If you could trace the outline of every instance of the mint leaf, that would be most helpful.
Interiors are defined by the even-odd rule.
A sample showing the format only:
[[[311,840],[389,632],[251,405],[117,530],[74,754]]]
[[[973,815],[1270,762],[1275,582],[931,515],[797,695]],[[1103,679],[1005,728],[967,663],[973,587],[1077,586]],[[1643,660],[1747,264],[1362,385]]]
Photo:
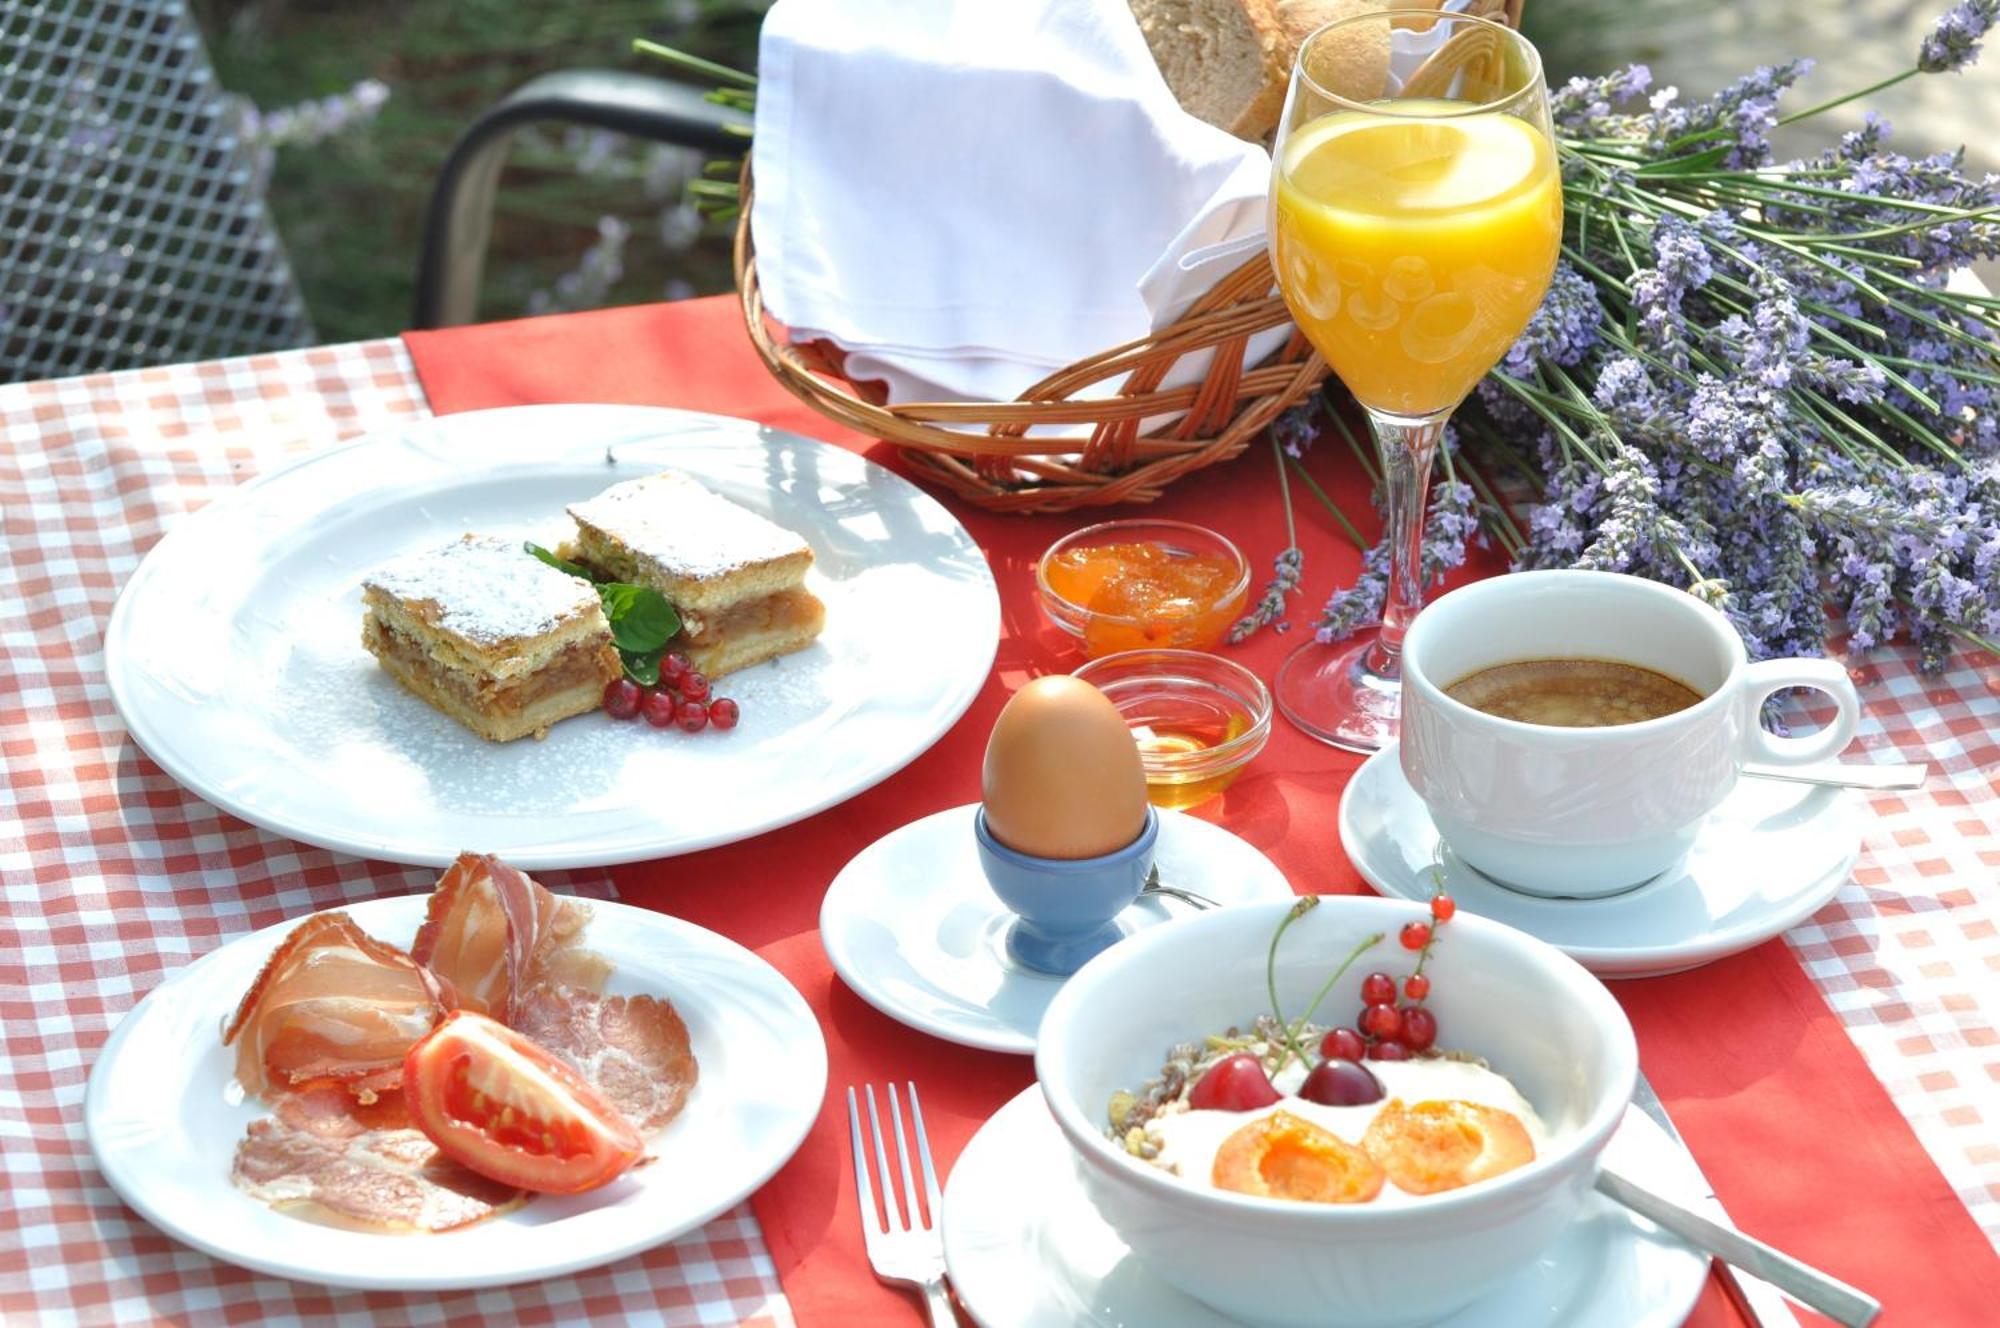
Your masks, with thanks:
[[[659,683],[659,663],[663,653],[663,647],[643,652],[620,651],[625,674],[641,686],[653,686]]]
[[[561,571],[593,582],[597,580],[589,570],[578,564],[561,558],[530,540],[522,545],[526,552],[548,565]]]
[[[660,650],[680,629],[680,620],[674,609],[659,592],[650,588],[621,582],[609,582],[598,587],[605,614],[610,624],[615,644],[623,651],[641,653]]]

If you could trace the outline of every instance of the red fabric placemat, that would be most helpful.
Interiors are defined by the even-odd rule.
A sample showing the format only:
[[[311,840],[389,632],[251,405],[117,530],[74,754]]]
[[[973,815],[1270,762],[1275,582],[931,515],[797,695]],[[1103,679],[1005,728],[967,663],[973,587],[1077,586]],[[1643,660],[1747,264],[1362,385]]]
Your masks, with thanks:
[[[987,554],[1001,591],[1003,633],[993,674],[961,723],[904,771],[836,809],[745,843],[614,871],[624,898],[716,929],[761,953],[798,986],[821,1019],[831,1055],[827,1108],[795,1159],[755,1197],[755,1207],[798,1321],[807,1327],[920,1320],[916,1302],[878,1285],[867,1271],[848,1168],[844,1092],[847,1085],[915,1077],[940,1166],[947,1167],[981,1122],[1034,1077],[1030,1060],[954,1047],[892,1022],[855,997],[834,975],[817,938],[817,912],[825,887],[854,853],[903,823],[977,798],[985,738],[1004,699],[1028,677],[1070,670],[1080,659],[1032,600],[1032,564],[1053,539],[1099,516],[999,517],[946,500]],[[1981,1322],[1990,1309],[1991,1249],[1789,951],[1780,940],[1690,974],[1613,986],[1638,1029],[1643,1063],[1733,1217],[1747,1229],[1879,1296],[1890,1309],[1882,1322],[1927,1327]],[[731,297],[406,335],[435,412],[557,401],[654,403],[736,415],[828,440],[900,470],[892,448],[839,429],[784,391],[755,359]],[[1301,892],[1357,893],[1366,890],[1341,851],[1334,822],[1339,794],[1360,759],[1319,746],[1280,721],[1264,754],[1223,797],[1199,809],[1267,853]],[[1236,540],[1253,563],[1259,588],[1286,537],[1269,450],[1259,449],[1179,484],[1146,512],[1206,523]],[[1316,503],[1294,486],[1307,593],[1294,599],[1292,634],[1262,633],[1233,656],[1268,679],[1328,591],[1352,580],[1360,558]],[[1307,464],[1354,519],[1368,512],[1363,480],[1339,448],[1319,448]],[[1690,1324],[1733,1325],[1743,1322],[1712,1281]],[[1490,556],[1469,570],[1497,570]]]

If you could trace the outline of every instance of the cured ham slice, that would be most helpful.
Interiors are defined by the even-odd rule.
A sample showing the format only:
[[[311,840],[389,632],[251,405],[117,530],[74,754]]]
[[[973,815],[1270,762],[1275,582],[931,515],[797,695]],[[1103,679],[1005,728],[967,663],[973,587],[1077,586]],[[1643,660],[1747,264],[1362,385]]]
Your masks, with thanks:
[[[325,1078],[348,1081],[351,1091],[366,1099],[398,1082],[403,1057],[449,1007],[449,994],[405,952],[368,936],[343,912],[311,916],[291,932],[267,962],[224,1029],[223,1043],[237,1045],[236,1077],[246,1092],[263,1096],[269,1089]]]
[[[491,855],[461,854],[439,881],[411,950],[412,958],[438,976],[455,994],[456,1005],[513,1025],[517,995],[545,982],[559,981],[586,991],[600,988],[610,966],[573,942],[590,917],[586,904],[557,895]]]
[[[483,1177],[445,1158],[411,1122],[399,1092],[387,1092],[371,1105],[358,1104],[343,1084],[323,1082],[278,1097],[275,1115],[252,1122],[237,1149],[231,1175],[238,1188],[288,1214],[338,1226],[386,1232],[438,1232],[462,1227],[520,1205],[526,1193]]]
[[[699,1075],[685,1024],[669,1002],[647,996],[603,996],[554,983],[528,991],[520,1002],[513,1028],[562,1058],[602,1092],[641,1131],[659,1130],[680,1112]]]

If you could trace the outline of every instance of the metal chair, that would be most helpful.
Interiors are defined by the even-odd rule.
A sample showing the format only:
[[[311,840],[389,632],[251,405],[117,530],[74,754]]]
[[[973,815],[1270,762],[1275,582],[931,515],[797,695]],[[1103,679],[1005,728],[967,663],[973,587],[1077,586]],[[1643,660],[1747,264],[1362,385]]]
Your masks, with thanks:
[[[235,131],[235,115],[217,84],[199,35],[180,0],[42,0],[0,6],[0,221],[0,382],[229,355],[312,343],[314,329],[257,184],[250,154]]]
[[[414,327],[431,328],[473,322],[491,225],[494,195],[513,133],[530,124],[556,122],[609,130],[721,155],[740,154],[749,143],[750,116],[709,102],[695,89],[641,74],[599,69],[550,73],[531,80],[477,120],[455,146],[433,191],[427,214],[418,272]]]

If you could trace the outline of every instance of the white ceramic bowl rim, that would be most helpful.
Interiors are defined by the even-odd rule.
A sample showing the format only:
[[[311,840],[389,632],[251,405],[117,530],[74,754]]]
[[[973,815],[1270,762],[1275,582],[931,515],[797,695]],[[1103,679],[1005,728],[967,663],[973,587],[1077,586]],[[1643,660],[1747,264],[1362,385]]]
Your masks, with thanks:
[[[1042,1068],[1060,1042],[1067,1012],[1122,971],[1180,935],[1217,927],[1252,911],[1265,915],[1274,929],[1283,911],[1275,903],[1206,911],[1176,919],[1111,947],[1070,978],[1053,1002],[1038,1034],[1037,1071],[1046,1101],[1074,1147],[1081,1141],[1098,1159],[1169,1203],[1238,1216],[1318,1224],[1334,1229],[1411,1221],[1504,1204],[1509,1196],[1539,1183],[1545,1174],[1605,1145],[1623,1117],[1637,1071],[1636,1043],[1625,1015],[1604,985],[1568,955],[1514,928],[1460,911],[1448,927],[1495,937],[1517,948],[1539,966],[1560,974],[1571,992],[1595,1008],[1596,1022],[1610,1029],[1611,1065],[1606,1080],[1611,1087],[1580,1127],[1563,1135],[1529,1164],[1492,1179],[1386,1210],[1370,1205],[1318,1204],[1243,1194],[1191,1184],[1119,1149],[1065,1093],[1051,1091]],[[1427,907],[1369,896],[1323,896],[1319,907],[1354,908],[1395,916],[1395,922],[1430,918]],[[1397,927],[1385,924],[1378,929],[1392,936]],[[1191,1039],[1213,1030],[1190,1030]],[[1627,1087],[1624,1096],[1614,1090],[1621,1083]]]
[[[1497,726],[1502,732],[1573,735],[1608,731],[1623,736],[1656,732],[1706,718],[1716,709],[1737,701],[1736,682],[1748,662],[1747,650],[1736,630],[1717,614],[1730,664],[1724,681],[1691,706],[1651,719],[1610,726],[1602,730],[1536,724],[1481,711],[1451,696],[1422,669],[1421,653],[1425,643],[1439,628],[1421,632],[1424,623],[1441,621],[1418,613],[1404,641],[1403,685],[1418,688],[1428,700],[1462,722],[1470,718]],[[1588,578],[1607,578],[1632,585],[1636,592],[1662,597],[1661,602],[1679,607],[1678,600],[1710,613],[1716,612],[1687,592],[1630,574],[1573,568],[1532,570],[1485,578],[1457,587],[1432,602],[1430,609],[1459,594],[1483,598],[1508,593],[1506,586]]]

